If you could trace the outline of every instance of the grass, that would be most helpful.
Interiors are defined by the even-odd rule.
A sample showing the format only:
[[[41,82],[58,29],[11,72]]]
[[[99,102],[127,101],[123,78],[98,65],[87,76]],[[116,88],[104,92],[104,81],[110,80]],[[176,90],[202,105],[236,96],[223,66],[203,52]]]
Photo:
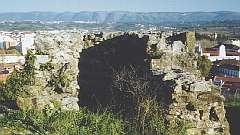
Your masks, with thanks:
[[[78,134],[85,135],[96,134],[103,135],[107,134],[112,135],[116,135],[123,134],[124,130],[124,126],[123,121],[119,118],[107,112],[101,113],[92,113],[83,108],[79,111],[68,111],[50,110],[46,108],[42,111],[30,110],[25,112],[19,111],[9,111],[0,117],[0,127],[5,128],[6,132],[21,132],[25,130],[29,131],[33,134],[54,134],[58,135],[63,134],[75,135]]]
[[[230,101],[223,103],[226,105],[224,106],[231,107],[240,107],[240,101]]]

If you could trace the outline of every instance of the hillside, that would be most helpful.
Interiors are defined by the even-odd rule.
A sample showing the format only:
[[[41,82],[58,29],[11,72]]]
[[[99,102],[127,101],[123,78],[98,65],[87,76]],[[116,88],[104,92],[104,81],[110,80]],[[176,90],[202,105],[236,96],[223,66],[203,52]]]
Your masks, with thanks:
[[[68,22],[77,21],[82,21],[102,23],[155,23],[153,24],[162,23],[181,23],[192,22],[190,23],[199,22],[210,22],[215,21],[213,22],[232,21],[240,21],[240,13],[238,12],[223,11],[213,12],[133,12],[119,11],[115,11],[109,12],[101,11],[91,12],[84,11],[80,12],[61,12],[63,13],[55,12],[26,12],[0,13],[0,21],[10,20],[15,21],[37,20],[42,21],[64,21]]]

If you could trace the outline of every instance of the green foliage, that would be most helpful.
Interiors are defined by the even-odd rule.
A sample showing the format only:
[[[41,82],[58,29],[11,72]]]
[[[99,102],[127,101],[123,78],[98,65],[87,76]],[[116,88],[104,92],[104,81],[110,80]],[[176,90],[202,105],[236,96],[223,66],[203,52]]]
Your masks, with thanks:
[[[128,135],[139,135],[143,134],[158,135],[186,135],[188,126],[187,125],[184,121],[176,118],[169,120],[166,119],[164,109],[160,107],[160,106],[156,104],[156,101],[152,101],[154,102],[149,109],[148,113],[146,115],[144,125],[144,132],[139,132],[138,126],[135,123],[137,122],[134,120],[130,122],[125,122],[125,128],[126,126],[125,133]]]
[[[29,78],[26,79],[30,79],[31,82],[33,78],[32,77],[34,77],[35,73],[34,74],[35,69],[34,66],[35,62],[35,58],[36,58],[32,51],[29,50],[27,53],[26,57],[25,58],[26,60],[24,66],[24,72],[27,77],[31,77]]]
[[[161,59],[162,57],[165,53],[161,51],[155,51],[151,53],[150,56],[152,59]]]
[[[209,74],[210,71],[212,66],[212,62],[209,60],[208,60],[206,56],[202,56],[198,58],[197,62],[197,66],[198,70],[200,70],[202,76],[205,77]]]
[[[151,44],[150,47],[150,51],[152,52],[156,52],[157,50],[157,44]]]
[[[47,106],[43,110],[39,111],[35,110],[19,111],[9,111],[0,116],[0,127],[7,127],[11,129],[20,130],[26,130],[30,131],[34,134],[54,134],[59,135],[63,134],[76,135],[94,135],[92,134],[101,135],[118,135],[122,134],[133,135],[149,134],[158,135],[168,135],[175,134],[184,135],[186,132],[185,123],[179,120],[175,119],[169,121],[166,119],[164,110],[159,104],[149,90],[149,82],[144,78],[139,77],[136,72],[138,72],[132,68],[123,70],[116,74],[115,86],[121,90],[122,92],[131,93],[134,101],[132,105],[133,110],[119,110],[125,112],[127,111],[131,114],[130,117],[124,117],[125,122],[122,118],[105,111],[94,113],[90,112],[84,109],[80,109],[80,111],[61,111],[57,109],[53,109]],[[65,82],[66,78],[65,74],[64,69],[59,71],[60,77],[57,78],[60,80],[54,80],[59,83],[54,84],[66,85],[61,83]],[[53,106],[58,106],[57,101]]]
[[[54,67],[50,62],[46,62],[48,63],[40,64],[40,70],[43,71],[50,71],[55,68]]]
[[[35,54],[36,55],[49,55],[48,52],[40,51],[42,50],[37,50]]]
[[[148,115],[147,120],[147,124],[145,125],[148,132],[149,132],[160,135],[160,134],[164,134],[166,129],[166,119],[164,118],[164,114],[163,110],[156,102],[155,100],[154,102],[151,106],[151,110]]]
[[[166,128],[167,128],[167,129],[165,133],[165,135],[171,135],[175,134],[180,135],[187,135],[187,131],[188,125],[182,120],[176,118],[170,121],[169,122]]]
[[[92,113],[82,108],[80,111],[71,111],[61,112],[57,110],[50,110],[46,108],[42,111],[30,110],[26,112],[16,111],[8,112],[1,116],[0,117],[0,127],[8,127],[18,129],[26,129],[30,131],[35,134],[53,134],[60,135],[64,134],[73,135],[89,135],[93,134],[106,135],[116,135],[123,134],[124,126],[122,120],[113,116],[112,114],[105,112],[101,114],[97,113]]]
[[[49,86],[53,87],[55,91],[60,92],[60,93],[63,92],[64,89],[69,86],[69,81],[70,83],[69,76],[64,72],[59,72],[57,76],[53,75],[52,75],[51,79],[48,84]]]
[[[17,111],[7,111],[4,115],[0,116],[0,127],[6,127],[17,130],[28,130],[35,134],[54,134],[59,135],[63,134],[76,135],[91,135],[95,134],[100,135],[120,135],[122,134],[137,135],[141,134],[137,131],[137,127],[133,124],[135,123],[124,122],[121,118],[117,117],[112,114],[107,112],[99,113],[92,113],[82,108],[80,111],[66,111],[52,110],[48,108],[43,109],[45,110],[40,111],[32,110],[28,110],[27,112]],[[148,121],[145,125],[146,130],[144,134],[169,135],[177,134],[178,135],[186,135],[186,128],[185,123],[177,119],[175,119],[169,122],[164,119],[161,112],[154,114],[150,117],[148,117]]]
[[[28,92],[24,91],[24,86],[27,85],[33,85],[34,83],[35,77],[34,79],[35,73],[35,68],[34,66],[35,58],[34,54],[30,51],[28,51],[28,52],[25,59],[26,59],[25,66],[24,64],[24,68],[22,71],[18,71],[14,70],[8,78],[5,83],[2,83],[1,86],[3,94],[3,97],[8,100],[15,100],[17,96],[22,95],[24,95]]]
[[[240,107],[240,99],[238,98],[234,99],[234,97],[231,97],[231,99],[227,98],[225,101],[224,105],[228,107]]]
[[[186,133],[187,125],[183,122],[185,121],[176,118],[169,120],[166,119],[165,115],[166,113],[163,108],[159,105],[158,105],[156,101],[153,101],[151,105],[150,106],[148,114],[147,113],[146,117],[145,130],[146,128],[145,134],[149,134],[164,135],[174,135],[172,134],[181,135],[185,135]]]
[[[4,86],[2,86],[3,88],[3,92],[4,98],[11,100],[15,100],[18,94],[21,92],[24,85],[23,79],[24,80],[22,77],[22,73],[18,71],[14,70],[7,80],[6,79],[6,83],[2,85]]]
[[[234,101],[230,102],[225,102],[225,106],[230,107],[240,107],[240,101]]]

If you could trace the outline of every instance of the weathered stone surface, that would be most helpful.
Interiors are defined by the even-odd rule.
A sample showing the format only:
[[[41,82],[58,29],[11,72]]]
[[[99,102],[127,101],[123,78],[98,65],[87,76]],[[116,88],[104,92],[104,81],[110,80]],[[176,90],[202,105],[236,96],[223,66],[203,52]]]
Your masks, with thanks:
[[[39,96],[32,99],[33,104],[33,108],[39,110],[40,110],[47,106],[48,105],[49,106],[53,106],[51,102],[50,101],[49,97],[47,96]]]
[[[197,82],[190,85],[190,91],[197,92],[197,91],[200,92],[204,92],[211,91],[210,85],[208,83],[201,81],[203,82]]]
[[[165,75],[163,79],[165,81],[169,80],[173,80],[173,79],[177,78],[177,74],[173,72],[169,71],[171,72],[169,72],[166,74]]]
[[[61,108],[64,110],[79,110],[79,108],[78,104],[77,104],[79,100],[77,99],[79,98],[73,97],[66,97],[62,99],[61,104]]]
[[[186,121],[190,126],[187,131],[189,135],[199,135],[203,134],[212,135],[229,135],[229,126],[225,116],[224,102],[223,104],[224,98],[220,94],[220,92],[215,88],[205,81],[199,80],[191,74],[179,72],[172,70],[173,71],[166,70],[162,70],[160,75],[163,75],[162,79],[160,83],[160,89],[164,89],[166,91],[170,91],[170,94],[165,101],[170,101],[168,104],[169,111],[168,113],[168,117],[171,121],[172,118],[179,118]]]
[[[149,44],[157,44],[161,48],[170,51],[163,57],[164,61],[158,60],[153,61],[154,64],[153,69],[158,70],[162,68],[168,69],[161,71],[155,71],[154,74],[163,76],[159,83],[161,89],[168,92],[164,98],[169,109],[168,116],[169,119],[176,117],[186,121],[191,125],[188,131],[188,135],[198,135],[202,134],[217,135],[229,135],[229,127],[225,117],[225,111],[223,102],[224,98],[207,82],[197,79],[194,75],[180,71],[169,70],[174,68],[181,69],[181,64],[172,50],[166,44],[162,44],[162,38],[158,38],[150,37],[150,41]],[[42,35],[38,35],[36,39],[36,49],[49,53],[50,62],[54,65],[54,70],[50,71],[36,71],[36,86],[30,89],[31,97],[29,98],[19,98],[18,105],[24,107],[24,105],[31,108],[34,106],[38,108],[42,108],[47,105],[55,107],[59,107],[64,110],[79,110],[77,94],[79,88],[77,80],[79,72],[78,65],[80,53],[86,43],[84,43],[81,34],[73,33],[64,33],[59,33]],[[52,75],[57,73],[58,70],[62,68],[64,64],[67,64],[65,72],[69,75],[70,85],[60,93],[55,92],[53,88],[47,85]],[[102,39],[97,39],[97,42],[115,37],[118,33],[116,35],[112,34],[104,34]],[[90,46],[95,43],[96,35],[90,35],[89,40]],[[185,55],[181,56],[185,58]],[[183,60],[187,61],[191,59]]]
[[[79,86],[77,80],[79,72],[78,64],[80,56],[80,52],[82,51],[83,47],[83,36],[81,33],[77,33],[65,32],[60,31],[58,32],[52,32],[54,33],[49,32],[45,34],[38,34],[35,40],[35,45],[37,50],[41,52],[47,52],[49,56],[43,55],[38,55],[36,62],[36,71],[35,85],[27,88],[30,95],[28,98],[19,97],[18,102],[18,107],[25,109],[42,109],[46,106],[50,106],[55,107],[54,103],[59,102],[60,109],[70,110],[72,109],[77,110],[79,109],[78,104],[78,100],[77,95],[78,97]],[[59,71],[63,72],[62,75],[67,83],[67,84],[64,88],[63,86],[61,91],[56,91],[56,86],[50,83],[53,77],[59,78]],[[49,70],[40,71],[39,69],[40,65],[47,62],[49,62],[54,68],[48,71]]]

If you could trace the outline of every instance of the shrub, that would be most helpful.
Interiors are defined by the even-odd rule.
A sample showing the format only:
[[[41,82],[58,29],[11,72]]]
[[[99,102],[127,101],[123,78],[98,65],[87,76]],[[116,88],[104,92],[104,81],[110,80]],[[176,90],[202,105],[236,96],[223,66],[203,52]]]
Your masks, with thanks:
[[[20,95],[24,95],[28,92],[24,91],[24,86],[27,85],[33,85],[35,80],[35,69],[34,65],[35,61],[35,57],[34,54],[30,51],[28,51],[28,52],[25,59],[26,59],[25,66],[24,64],[24,68],[22,71],[18,71],[14,70],[10,76],[7,79],[5,83],[2,83],[1,88],[2,88],[3,96],[6,100],[16,100],[16,97]]]
[[[210,71],[212,66],[212,62],[209,60],[208,60],[206,56],[202,56],[198,58],[197,62],[197,66],[198,70],[200,70],[202,76],[205,77],[209,74]]]

